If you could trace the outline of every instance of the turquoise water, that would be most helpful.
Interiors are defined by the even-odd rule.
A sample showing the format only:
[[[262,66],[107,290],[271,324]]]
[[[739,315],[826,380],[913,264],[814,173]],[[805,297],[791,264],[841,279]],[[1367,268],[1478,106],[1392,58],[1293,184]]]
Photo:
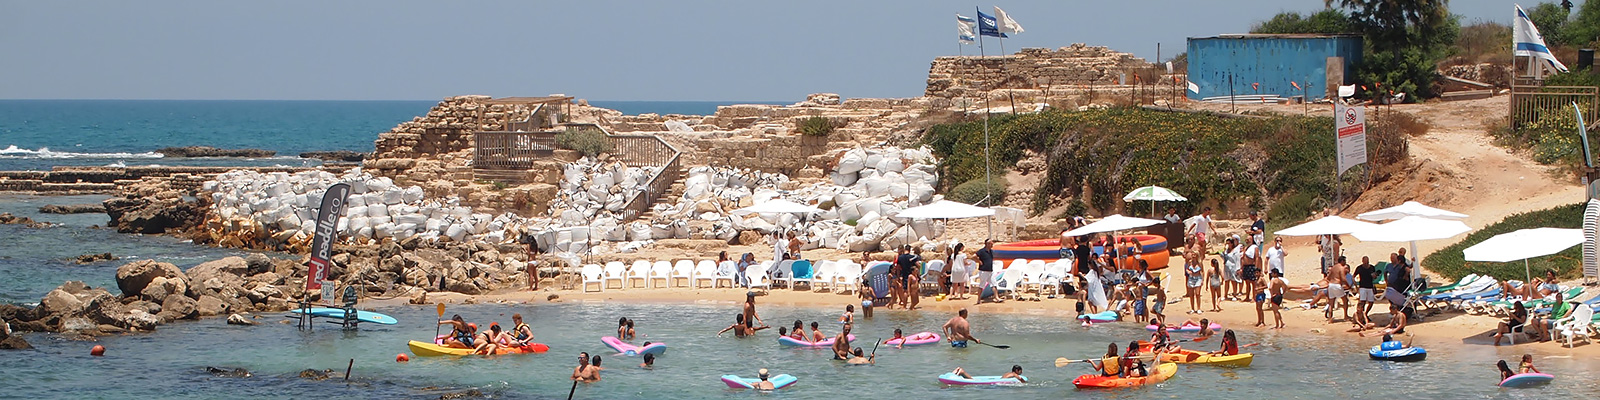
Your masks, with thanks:
[[[799,384],[773,395],[784,398],[944,398],[984,396],[1025,399],[1075,397],[1137,399],[1178,398],[1299,398],[1418,399],[1499,398],[1511,399],[1594,398],[1600,390],[1580,376],[1592,376],[1597,370],[1573,359],[1540,359],[1541,368],[1561,376],[1550,387],[1513,390],[1497,389],[1493,361],[1502,356],[1491,352],[1435,352],[1426,363],[1396,364],[1369,361],[1363,344],[1304,336],[1242,334],[1241,341],[1270,343],[1256,348],[1255,365],[1244,370],[1182,365],[1176,378],[1154,387],[1112,391],[1080,391],[1070,386],[1071,379],[1090,370],[1081,364],[1055,369],[1054,358],[1098,355],[1108,341],[1124,342],[1145,332],[1129,324],[1103,324],[1086,331],[1056,316],[972,315],[975,333],[989,342],[1012,345],[1008,351],[978,346],[966,349],[933,346],[877,349],[878,365],[853,367],[831,360],[826,350],[778,347],[773,330],[745,340],[714,335],[737,310],[737,305],[593,303],[589,304],[487,305],[452,306],[449,310],[481,325],[494,319],[507,324],[511,313],[522,313],[535,330],[537,340],[551,346],[551,353],[480,358],[415,358],[409,363],[394,363],[395,355],[407,351],[404,341],[434,336],[432,305],[382,308],[402,322],[394,326],[366,326],[359,332],[345,333],[331,327],[305,333],[269,314],[260,327],[235,327],[213,320],[175,324],[150,334],[101,338],[109,354],[101,359],[86,355],[91,343],[49,340],[48,335],[30,335],[38,350],[0,353],[0,374],[15,382],[7,396],[60,398],[59,385],[93,386],[69,397],[116,398],[159,392],[166,398],[213,398],[228,392],[263,398],[301,398],[314,395],[369,397],[436,397],[441,390],[475,389],[505,398],[563,398],[573,384],[567,379],[579,350],[602,355],[603,382],[578,385],[575,399],[647,398],[658,399],[743,398],[751,393],[727,389],[717,378],[723,374],[752,375],[759,367],[799,377]],[[635,318],[641,339],[669,344],[653,371],[637,368],[638,358],[612,355],[597,339],[613,331],[618,316]],[[856,332],[865,346],[898,327],[911,332],[934,329],[945,321],[945,315],[896,312],[859,320]],[[1013,387],[942,387],[934,377],[959,366],[979,374],[997,374],[1019,363],[1032,383]],[[825,322],[837,317],[836,309],[763,307],[759,310],[770,323],[798,319]],[[354,388],[339,382],[310,382],[291,376],[305,368],[341,370],[354,358]],[[213,377],[203,371],[206,366],[249,369],[257,376],[243,379]],[[837,333],[836,323],[823,330]]]

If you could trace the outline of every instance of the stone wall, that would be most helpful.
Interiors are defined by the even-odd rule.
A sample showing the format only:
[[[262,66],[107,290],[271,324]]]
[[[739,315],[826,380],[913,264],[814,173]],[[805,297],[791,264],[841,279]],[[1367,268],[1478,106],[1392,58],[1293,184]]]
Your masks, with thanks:
[[[427,114],[399,124],[388,132],[381,133],[375,143],[376,149],[372,157],[377,163],[368,162],[365,166],[381,175],[410,168],[408,163],[394,160],[406,160],[451,153],[472,148],[472,133],[505,129],[508,122],[527,118],[531,109],[524,105],[484,104],[492,97],[481,95],[467,95],[446,98],[431,109]]]
[[[1049,86],[1096,85],[1118,85],[1123,72],[1127,72],[1127,84],[1131,84],[1133,70],[1151,66],[1144,59],[1104,47],[1075,44],[1053,50],[1041,48],[1025,48],[1015,54],[995,57],[963,56],[938,57],[931,63],[925,96],[946,98],[979,97],[984,93],[998,89],[1043,89]]]

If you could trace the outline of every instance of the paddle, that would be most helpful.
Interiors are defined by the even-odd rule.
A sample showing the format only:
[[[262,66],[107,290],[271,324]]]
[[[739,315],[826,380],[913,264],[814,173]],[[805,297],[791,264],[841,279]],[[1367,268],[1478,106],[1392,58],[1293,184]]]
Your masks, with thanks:
[[[567,399],[570,400],[573,398],[578,381],[574,380],[573,384],[570,390],[569,391],[569,395]]]
[[[1241,350],[1250,347],[1255,346],[1260,344],[1258,343],[1249,343],[1251,344],[1247,344],[1239,346],[1240,351]],[[1208,354],[1214,355],[1219,354],[1223,351],[1219,350],[1217,351],[1209,352]]]
[[[878,347],[883,341],[883,340],[880,336],[880,339],[876,342],[875,343],[872,351],[870,356],[869,357],[869,361],[875,360],[875,354],[876,350]]]
[[[440,320],[442,320],[442,317],[445,311],[446,306],[442,303],[438,303],[436,308],[437,310],[437,314]],[[441,329],[441,325],[436,324],[436,339]]]
[[[1100,358],[1075,360],[1069,359],[1063,357],[1055,359],[1055,367],[1064,367],[1073,363],[1098,360]],[[1133,359],[1148,360],[1152,360],[1155,358],[1155,354],[1143,354],[1143,355],[1132,357]],[[1131,357],[1122,356],[1119,358],[1129,358]]]
[[[981,344],[999,349],[1008,349],[1012,346],[1006,345],[997,345],[981,342],[977,343]]]

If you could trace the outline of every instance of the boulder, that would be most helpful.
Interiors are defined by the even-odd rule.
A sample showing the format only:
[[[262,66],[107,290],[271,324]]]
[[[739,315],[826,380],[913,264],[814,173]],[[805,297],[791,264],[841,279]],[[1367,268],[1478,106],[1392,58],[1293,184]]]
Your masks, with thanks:
[[[145,298],[153,300],[163,300],[171,296],[178,296],[180,297],[188,295],[188,283],[181,279],[175,278],[158,277],[149,284],[140,294]]]
[[[121,266],[117,269],[116,280],[118,287],[125,296],[131,296],[141,294],[148,285],[157,277],[176,278],[187,280],[186,274],[175,265],[151,260],[139,260]]]
[[[225,368],[209,367],[209,366],[205,368],[207,372],[215,376],[221,377],[240,378],[247,378],[252,376],[251,372],[243,368]]]
[[[117,260],[119,258],[108,252],[107,253],[91,254],[86,254],[75,257],[74,262],[78,264],[89,264],[101,261]]]
[[[227,318],[226,323],[230,325],[241,325],[252,326],[259,324],[255,321],[250,319],[239,314],[232,314]]]
[[[116,319],[121,324],[112,324],[117,326],[129,329],[148,330],[154,330],[160,322],[159,318],[152,314],[140,309],[134,309],[126,311]]]
[[[93,213],[104,213],[106,209],[103,204],[77,204],[73,205],[46,205],[39,208],[39,213],[56,214],[70,214]]]
[[[275,298],[280,298],[284,297],[283,293],[274,286],[267,284],[256,284],[256,286],[245,293],[246,297],[250,299],[252,303],[266,303],[268,299]]]
[[[99,324],[92,320],[82,317],[73,317],[62,319],[59,330],[63,332],[84,331],[92,331],[99,330]]]
[[[254,253],[245,257],[247,268],[245,272],[246,276],[252,276],[263,273],[270,272],[275,270],[275,266],[271,258],[259,253]]]
[[[220,299],[209,295],[201,295],[196,302],[196,306],[199,316],[204,317],[221,315],[227,313],[230,309],[228,304]]]
[[[78,297],[60,288],[57,288],[46,294],[40,302],[40,315],[71,315],[83,311],[84,303]]]
[[[281,275],[275,272],[267,272],[260,274],[254,275],[247,279],[251,282],[257,282],[272,285],[280,285],[285,282],[285,278]]]
[[[156,314],[162,311],[162,305],[149,301],[140,300],[128,303],[123,308],[128,310],[135,309],[143,310],[148,313],[152,314]]]
[[[201,224],[208,212],[206,208],[195,202],[184,201],[181,196],[112,198],[104,201],[103,204],[110,219],[108,226],[116,228],[119,233],[134,233],[157,234],[173,231],[186,231]]]
[[[246,279],[242,277],[249,269],[248,263],[241,257],[227,257],[222,259],[208,262],[192,267],[186,272],[190,280],[192,289],[195,294],[206,294],[217,295],[222,298],[233,298],[241,291]]]
[[[185,296],[174,295],[167,297],[161,305],[162,310],[156,316],[163,322],[186,319],[194,319],[199,317],[198,304],[195,300]]]
[[[481,293],[481,289],[472,280],[450,280],[445,287],[445,291],[455,292],[468,295],[477,295]]]
[[[26,349],[33,348],[20,336],[13,336],[9,324],[4,320],[0,318],[0,349]]]

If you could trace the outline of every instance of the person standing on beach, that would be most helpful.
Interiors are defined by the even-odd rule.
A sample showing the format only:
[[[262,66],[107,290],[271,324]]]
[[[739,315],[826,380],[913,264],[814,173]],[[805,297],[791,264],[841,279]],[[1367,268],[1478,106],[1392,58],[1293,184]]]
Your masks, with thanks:
[[[526,241],[527,245],[526,253],[528,260],[525,264],[525,270],[528,276],[529,291],[538,291],[539,275],[538,270],[540,262],[539,263],[538,256],[541,252],[535,240],[534,241],[530,235]]]
[[[1282,245],[1282,236],[1274,237],[1274,242],[1272,247],[1266,250],[1265,254],[1268,261],[1269,271],[1277,271],[1280,275],[1283,274],[1286,262],[1287,252]],[[1321,271],[1326,274],[1326,268]]]
[[[1195,238],[1196,245],[1203,255],[1207,250],[1207,239],[1214,230],[1212,222],[1212,207],[1205,207],[1200,215],[1194,217],[1194,223],[1191,232]]]
[[[1377,274],[1375,266],[1371,264],[1369,256],[1362,256],[1362,263],[1354,269],[1358,294],[1358,300],[1355,318],[1355,325],[1359,328],[1365,328],[1369,323],[1368,314],[1375,300],[1375,281]]]
[[[953,317],[942,326],[942,332],[946,337],[948,343],[955,348],[966,348],[969,341],[982,344],[980,340],[971,335],[968,320],[967,322],[968,310],[963,308],[958,311],[957,316]]]
[[[952,261],[950,265],[951,294],[952,298],[958,300],[965,299],[968,292],[968,281],[971,279],[969,275],[972,271],[968,257],[964,252],[964,243],[956,243],[953,249]]]
[[[1201,313],[1202,298],[1201,291],[1205,283],[1205,271],[1199,256],[1192,254],[1184,254],[1185,263],[1184,268],[1186,283],[1185,287],[1190,309],[1187,313],[1192,314],[1197,314]]]
[[[1288,286],[1288,282],[1283,276],[1282,270],[1272,270],[1269,274],[1272,278],[1269,288],[1271,292],[1272,310],[1275,317],[1275,329],[1281,329],[1285,327],[1281,314],[1282,305],[1284,298],[1284,294]]]
[[[1260,246],[1253,241],[1253,238],[1246,237],[1243,244],[1244,250],[1240,255],[1241,271],[1241,277],[1245,284],[1245,289],[1241,301],[1250,301],[1250,299],[1260,292],[1260,281],[1261,277],[1259,263]]]
[[[1345,291],[1352,286],[1349,281],[1347,259],[1343,256],[1338,256],[1334,265],[1330,267],[1325,277],[1328,283],[1327,295],[1329,303],[1325,312],[1329,325],[1333,323],[1333,311],[1336,302],[1341,302],[1345,321],[1350,321],[1348,298]]]
[[[895,248],[896,253],[894,257],[890,262],[888,277],[889,295],[889,299],[886,308],[893,309],[898,305],[902,303],[902,299],[904,284],[901,279],[904,275],[902,271],[903,266],[899,261],[905,257],[906,247]]]
[[[1244,249],[1240,244],[1239,236],[1235,235],[1225,240],[1225,249],[1222,253],[1223,260],[1222,271],[1223,299],[1230,301],[1238,300],[1242,295],[1244,282],[1241,276],[1241,259]]]
[[[918,278],[920,258],[910,245],[902,245],[900,254],[896,262],[902,275],[900,283],[903,285],[901,303],[905,310],[915,309],[920,299],[920,282]]]
[[[1400,248],[1397,253],[1391,253],[1391,264],[1388,270],[1386,279],[1388,284],[1385,294],[1386,300],[1396,307],[1403,306],[1406,299],[1404,292],[1408,287],[1410,283],[1410,267],[1404,255],[1405,248]]]
[[[1252,221],[1246,233],[1257,243],[1263,243],[1266,224],[1264,219],[1260,218],[1258,211],[1254,210],[1249,212],[1249,217]]]
[[[984,298],[983,293],[988,290],[993,283],[993,272],[994,254],[992,248],[994,241],[991,239],[986,239],[982,248],[977,251],[975,255],[978,261],[979,295],[978,303],[981,304]]]
[[[1218,301],[1223,292],[1223,277],[1219,263],[1217,259],[1210,259],[1211,265],[1206,278],[1210,288],[1210,297],[1212,306],[1210,311],[1214,312],[1218,312],[1222,311],[1219,305]]]
[[[1086,237],[1081,236],[1073,238],[1076,245],[1074,249],[1075,261],[1072,266],[1071,274],[1075,276],[1081,276],[1088,273],[1090,268],[1093,268],[1092,249]]]

